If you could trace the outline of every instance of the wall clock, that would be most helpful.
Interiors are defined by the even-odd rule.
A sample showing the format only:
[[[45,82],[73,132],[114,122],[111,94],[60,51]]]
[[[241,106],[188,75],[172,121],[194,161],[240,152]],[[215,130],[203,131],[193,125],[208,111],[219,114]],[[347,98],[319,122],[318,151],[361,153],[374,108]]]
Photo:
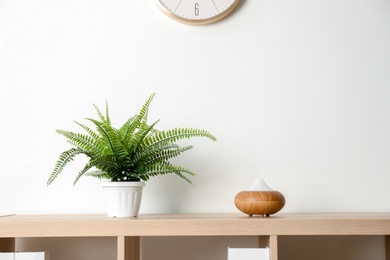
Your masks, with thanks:
[[[200,25],[209,24],[218,21],[222,19],[232,12],[233,10],[238,4],[240,0],[155,0],[157,4],[165,14],[175,20],[186,24],[195,25]]]

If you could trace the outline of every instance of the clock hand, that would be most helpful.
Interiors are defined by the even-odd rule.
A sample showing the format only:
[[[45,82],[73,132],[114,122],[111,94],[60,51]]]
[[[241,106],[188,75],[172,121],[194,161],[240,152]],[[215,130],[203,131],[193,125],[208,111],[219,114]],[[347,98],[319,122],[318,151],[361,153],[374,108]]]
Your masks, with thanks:
[[[219,10],[214,1],[215,0],[212,0],[212,2],[219,13]]]
[[[181,0],[180,0],[174,11],[175,14],[176,12],[176,11],[180,4],[181,4]]]

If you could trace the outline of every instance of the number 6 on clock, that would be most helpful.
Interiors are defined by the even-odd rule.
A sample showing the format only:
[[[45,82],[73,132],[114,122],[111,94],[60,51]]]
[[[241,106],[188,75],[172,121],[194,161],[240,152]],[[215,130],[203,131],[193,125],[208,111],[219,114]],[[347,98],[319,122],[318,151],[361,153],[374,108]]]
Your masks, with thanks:
[[[186,24],[195,25],[203,25],[212,23],[218,21],[222,19],[232,12],[233,10],[238,4],[240,0],[155,0],[157,4],[165,14],[175,20]]]

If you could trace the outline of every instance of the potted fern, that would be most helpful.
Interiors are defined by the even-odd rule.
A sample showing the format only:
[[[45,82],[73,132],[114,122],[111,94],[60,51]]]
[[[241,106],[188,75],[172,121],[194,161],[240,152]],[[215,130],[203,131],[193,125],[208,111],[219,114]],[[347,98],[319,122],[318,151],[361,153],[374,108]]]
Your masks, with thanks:
[[[74,179],[74,186],[83,175],[110,180],[102,183],[103,190],[106,194],[107,215],[111,217],[122,217],[137,216],[139,209],[142,193],[142,189],[149,177],[173,173],[190,183],[192,183],[186,175],[195,175],[192,171],[180,166],[173,165],[169,160],[193,148],[193,146],[180,147],[176,142],[182,139],[197,137],[204,137],[216,141],[215,137],[207,131],[193,128],[176,128],[165,131],[154,129],[159,120],[151,124],[147,123],[149,107],[156,94],[152,94],[143,105],[139,113],[129,118],[119,129],[112,126],[109,111],[108,103],[106,101],[105,115],[93,104],[99,119],[86,118],[96,127],[96,131],[83,124],[76,122],[86,133],[78,133],[62,130],[56,130],[57,133],[63,135],[73,147],[61,153],[48,180],[47,185],[51,184],[63,170],[67,164],[73,160],[76,155],[85,155],[89,160]],[[109,199],[117,203],[120,199],[124,199],[124,204],[118,205],[110,205]],[[135,201],[135,205],[130,205],[131,201]]]

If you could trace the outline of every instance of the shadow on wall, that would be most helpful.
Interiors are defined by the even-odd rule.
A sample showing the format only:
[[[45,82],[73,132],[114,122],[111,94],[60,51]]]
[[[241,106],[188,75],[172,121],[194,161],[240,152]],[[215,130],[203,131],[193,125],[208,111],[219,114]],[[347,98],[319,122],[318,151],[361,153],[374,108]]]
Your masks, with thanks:
[[[278,260],[381,260],[385,260],[384,240],[383,236],[280,236],[278,241],[279,253]],[[195,260],[227,260],[227,247],[240,248],[252,248],[257,247],[258,243],[257,237],[143,237],[141,240],[141,256],[142,260],[180,260],[187,259],[189,255]],[[51,259],[58,260],[112,260],[116,259],[116,238],[101,237],[103,238],[30,238],[18,239],[16,247],[17,251],[44,251],[49,252]]]
[[[385,260],[384,237],[382,236],[282,236],[278,238],[279,260],[341,260]]]
[[[90,238],[74,238],[29,238],[17,239],[16,244],[16,251],[44,251],[49,253],[50,259],[57,260],[116,260],[116,238],[112,237]]]

